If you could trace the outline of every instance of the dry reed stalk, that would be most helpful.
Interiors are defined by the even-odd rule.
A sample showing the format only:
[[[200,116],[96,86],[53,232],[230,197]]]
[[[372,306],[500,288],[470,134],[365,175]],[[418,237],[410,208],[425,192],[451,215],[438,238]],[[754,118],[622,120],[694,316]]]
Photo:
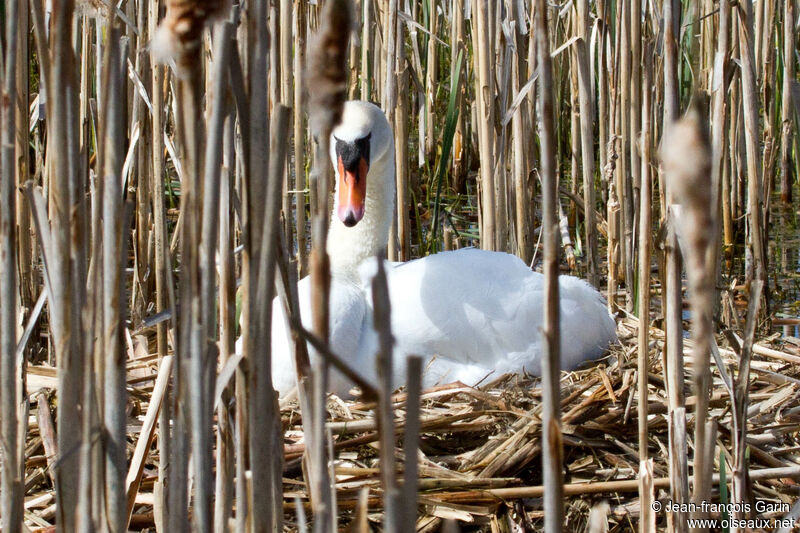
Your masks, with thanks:
[[[126,353],[122,346],[124,286],[122,275],[123,239],[123,217],[119,216],[122,209],[122,169],[124,154],[124,103],[126,96],[123,66],[124,49],[120,45],[119,27],[111,21],[104,53],[104,87],[106,91],[103,101],[105,107],[101,115],[103,142],[101,146],[101,156],[103,164],[103,217],[104,221],[102,266],[103,296],[102,312],[105,356],[103,388],[105,394],[103,419],[107,439],[105,443],[105,494],[108,525],[111,531],[124,531],[127,523],[125,496],[125,478],[127,471],[126,410]],[[109,12],[109,20],[113,20],[113,14]]]
[[[619,156],[616,167],[616,182],[618,199],[620,204],[620,213],[619,256],[621,260],[621,272],[624,277],[626,302],[625,309],[630,313],[633,309],[633,256],[632,252],[633,218],[633,201],[629,167],[630,163],[629,153],[630,149],[630,110],[629,99],[631,82],[630,63],[630,28],[627,22],[630,17],[630,2],[624,2],[618,7],[616,20],[619,61],[619,69],[614,88],[619,102],[616,110],[618,117],[616,124],[619,141]]]
[[[196,521],[205,531],[210,531],[214,522],[212,501],[213,483],[212,419],[213,415],[213,384],[218,348],[213,339],[217,337],[216,318],[216,261],[219,230],[220,177],[223,153],[224,122],[227,111],[226,99],[233,30],[231,23],[220,23],[215,30],[210,106],[202,182],[202,205],[198,260],[200,301],[203,341],[198,352],[193,359],[191,384],[195,403],[192,415],[193,433],[193,455],[195,496],[193,508]]]
[[[0,114],[2,125],[0,136],[0,251],[0,271],[4,272],[0,278],[0,435],[2,468],[0,485],[2,494],[0,501],[2,531],[17,532],[22,530],[24,486],[24,464],[20,447],[19,434],[21,391],[19,385],[16,351],[17,339],[17,316],[20,311],[18,295],[16,226],[17,200],[16,186],[18,169],[16,154],[17,150],[17,121],[25,122],[26,114],[19,115],[17,108],[18,92],[23,87],[18,87],[18,19],[19,1],[12,0],[5,5],[4,52],[3,62],[4,72],[0,93]]]
[[[688,486],[683,481],[688,475],[687,457],[683,449],[685,441],[686,429],[685,413],[683,387],[683,346],[681,318],[681,264],[675,225],[676,219],[673,213],[668,219],[669,224],[665,247],[665,273],[663,278],[665,285],[665,318],[667,334],[666,359],[666,378],[670,409],[670,434],[669,443],[671,494],[673,501],[680,503],[688,503]],[[664,100],[663,129],[665,136],[679,114],[679,103],[677,69],[677,51],[676,34],[679,28],[680,12],[673,0],[666,0],[663,5],[665,30],[664,39],[665,56],[664,69]],[[685,531],[687,522],[684,513],[676,513],[668,515],[677,531]],[[674,203],[671,188],[667,186],[667,205]]]
[[[265,291],[271,289],[274,280],[271,276],[262,281],[265,269],[274,267],[274,253],[271,261],[262,255],[269,227],[265,225],[267,207],[276,199],[269,195],[268,188],[274,183],[260,176],[269,167],[270,159],[269,77],[271,65],[268,26],[269,4],[260,1],[247,13],[246,60],[244,72],[238,80],[241,85],[238,90],[243,92],[244,84],[249,84],[249,91],[239,110],[239,121],[247,121],[248,137],[244,140],[243,199],[246,209],[242,222],[244,247],[242,281],[244,289],[242,296],[242,330],[243,352],[247,357],[244,370],[237,378],[237,428],[239,441],[237,471],[237,480],[248,468],[252,473],[253,478],[237,485],[237,502],[243,502],[240,498],[245,495],[246,509],[241,516],[237,506],[237,527],[246,527],[256,531],[265,531],[273,528],[283,517],[275,515],[272,470],[273,453],[274,395],[271,382],[269,331],[261,329],[261,308]],[[269,224],[274,224],[278,216],[273,216]]]
[[[569,95],[569,111],[570,141],[565,149],[569,151],[570,161],[569,175],[570,179],[570,192],[577,195],[579,191],[579,177],[581,173],[579,169],[581,158],[580,152],[582,148],[580,129],[580,116],[578,78],[579,65],[577,55],[577,40],[582,37],[578,25],[577,6],[573,4],[569,18],[569,29],[576,43],[570,47],[567,67],[562,70],[568,75]],[[570,219],[575,219],[571,212]]]
[[[140,2],[136,7],[136,26],[141,34],[132,41],[137,44],[130,50],[135,66],[130,72],[130,62],[125,70],[134,80],[134,90],[129,92],[129,98],[133,101],[130,124],[131,132],[129,138],[135,142],[135,162],[128,181],[135,182],[135,198],[134,215],[136,223],[135,229],[134,254],[136,280],[129,310],[134,320],[139,320],[147,315],[147,304],[152,301],[155,284],[154,276],[150,275],[152,260],[152,208],[150,188],[153,182],[151,161],[152,139],[153,134],[151,125],[152,102],[145,100],[145,95],[152,94],[152,80],[150,54],[145,51],[146,44],[151,39],[148,32],[149,2]],[[88,108],[88,90],[81,92],[81,133],[89,137]],[[90,53],[82,54],[82,86],[88,87]],[[83,32],[84,50],[89,50],[89,34],[86,21]],[[82,156],[88,161],[89,144],[86,143]]]
[[[374,314],[374,326],[378,336],[378,351],[376,355],[376,364],[379,382],[378,401],[376,411],[378,430],[380,437],[379,464],[383,497],[384,516],[383,527],[389,533],[399,532],[404,520],[404,509],[399,500],[400,492],[397,485],[397,473],[394,450],[395,444],[395,427],[392,400],[394,366],[393,361],[393,339],[391,329],[391,308],[383,258],[379,257],[377,272],[372,282],[372,295]]]
[[[398,20],[396,36],[397,64],[397,96],[393,130],[396,138],[394,143],[396,167],[395,171],[396,189],[396,208],[398,248],[396,260],[405,261],[411,259],[411,227],[409,215],[409,146],[407,140],[409,125],[409,105],[408,100],[409,78],[409,68],[406,61],[405,38],[402,24]]]
[[[727,65],[729,52],[730,14],[730,4],[724,1],[720,6],[717,45],[715,55],[713,76],[711,85],[712,105],[712,178],[721,203],[722,223],[722,242],[725,249],[733,245],[733,231],[730,204],[730,175],[725,170],[726,161],[725,154],[725,146],[727,138],[725,126],[726,117]]]
[[[590,283],[595,286],[599,286],[599,277],[597,261],[597,233],[595,225],[594,149],[592,123],[594,115],[594,107],[592,97],[592,82],[589,65],[589,30],[588,26],[589,8],[587,0],[579,0],[577,4],[577,15],[579,40],[576,42],[577,48],[576,56],[578,65],[578,81],[580,108],[581,150],[583,177],[583,186],[585,238],[585,247],[587,276]]]
[[[679,37],[680,19],[680,4],[675,0],[665,0],[663,3],[664,45],[664,72],[663,129],[666,130],[672,122],[676,121],[680,114],[679,105],[678,72],[678,56],[677,41]]]
[[[181,291],[177,346],[178,361],[175,367],[176,416],[172,436],[168,522],[171,530],[184,531],[188,526],[188,471],[189,431],[193,457],[195,490],[193,520],[196,528],[209,531],[213,523],[211,504],[211,481],[210,410],[207,375],[214,365],[209,363],[208,339],[208,324],[213,321],[213,309],[204,308],[204,303],[213,298],[213,283],[209,282],[208,266],[203,260],[200,248],[212,248],[216,240],[216,229],[209,231],[207,216],[204,223],[202,199],[204,194],[201,176],[201,148],[203,137],[200,108],[202,80],[200,39],[206,22],[224,12],[226,4],[218,0],[189,1],[169,0],[167,4],[167,12],[155,35],[155,52],[173,58],[177,73],[177,129],[181,140],[182,158],[181,214],[183,221],[179,228],[181,252]],[[207,193],[215,200],[214,190]]]
[[[597,58],[598,64],[597,73],[597,111],[598,133],[598,157],[600,173],[601,193],[603,201],[607,201],[609,190],[606,177],[607,173],[606,168],[608,164],[607,155],[609,148],[608,123],[608,88],[607,76],[610,69],[608,66],[607,47],[608,36],[607,11],[608,4],[606,0],[596,0],[596,14],[598,22],[598,40],[597,45],[598,49]]]
[[[716,242],[716,206],[712,205],[711,156],[707,129],[703,122],[705,118],[701,105],[697,101],[698,95],[693,106],[682,120],[672,126],[663,140],[661,154],[662,163],[672,196],[682,207],[681,216],[676,219],[685,246],[684,250],[687,262],[687,271],[691,296],[694,376],[693,389],[697,402],[694,445],[695,449],[693,466],[695,479],[692,501],[699,507],[701,502],[711,499],[711,487],[710,483],[713,465],[705,462],[707,441],[706,428],[709,396],[711,388],[710,354],[713,331],[712,317],[715,288],[715,267],[708,249]],[[705,513],[692,513],[695,518],[705,518]]]
[[[527,158],[526,140],[529,132],[527,121],[528,115],[526,97],[515,110],[512,117],[512,138],[511,149],[513,154],[512,169],[514,188],[514,210],[515,218],[514,222],[516,253],[525,263],[530,262],[531,250],[530,206],[529,179],[529,162]],[[520,3],[514,3],[513,9],[514,23],[517,30],[514,34],[514,57],[511,62],[511,71],[512,97],[517,98],[523,86],[522,77],[524,73],[525,62],[524,53],[528,49],[524,44],[523,39],[528,29],[524,11]],[[456,138],[460,136],[457,131]]]
[[[563,458],[560,404],[560,348],[559,307],[557,221],[556,217],[557,201],[557,188],[555,172],[555,150],[552,66],[550,54],[547,6],[545,0],[537,0],[535,24],[537,57],[539,68],[539,93],[541,149],[540,173],[542,184],[542,191],[544,262],[544,273],[545,281],[542,372],[543,408],[542,437],[542,468],[544,472],[545,496],[545,531],[552,532],[560,531],[563,523],[563,475],[562,470]]]
[[[683,346],[683,334],[681,316],[681,264],[676,231],[676,217],[674,212],[670,210],[665,248],[665,273],[663,278],[666,284],[665,293],[665,319],[667,336],[665,355],[666,359],[665,374],[670,411],[670,447],[669,452],[670,460],[670,477],[672,481],[672,497],[674,501],[688,503],[688,492],[684,493],[682,480],[688,473],[687,457],[681,450],[681,437],[686,435],[686,419],[674,413],[685,412],[685,400],[682,386],[684,379]],[[685,528],[685,518],[678,518],[676,527]],[[673,205],[670,198],[668,205]]]
[[[293,76],[294,76],[293,121],[294,140],[293,147],[294,163],[295,219],[297,239],[297,251],[298,273],[301,278],[305,276],[308,270],[308,260],[306,230],[306,193],[305,150],[306,132],[304,126],[304,101],[303,97],[306,41],[306,4],[299,0],[295,0],[293,21],[294,35]]]
[[[641,71],[642,63],[642,11],[641,0],[631,0],[630,7],[630,49],[631,53],[629,99],[630,103],[629,116],[630,122],[629,127],[630,143],[630,164],[633,192],[632,202],[635,211],[639,204],[639,193],[641,178],[641,166],[639,149],[642,103],[642,75]],[[631,212],[635,236],[642,230],[636,227],[638,222]],[[635,249],[635,243],[632,238],[631,243],[632,250]],[[631,251],[632,264],[635,253]]]
[[[524,142],[526,132],[522,109],[518,108],[514,114],[512,125],[514,195],[515,203],[514,207],[515,219],[516,253],[526,263],[530,261],[531,252],[530,233],[530,216],[529,209],[530,201],[528,189],[529,174],[526,158]],[[519,86],[518,69],[516,63],[512,65],[513,75],[512,83],[517,91]]]
[[[783,18],[783,62],[784,66],[782,91],[781,122],[781,200],[790,204],[792,200],[792,168],[791,164],[792,156],[792,130],[794,106],[793,107],[791,82],[795,79],[795,46],[796,40],[795,17],[795,0],[785,0]]]
[[[398,11],[397,0],[384,0],[383,5],[383,14],[385,23],[383,27],[383,42],[384,54],[381,59],[386,72],[382,72],[384,80],[381,103],[382,108],[390,125],[395,125],[395,111],[397,96],[397,83],[396,72],[398,35],[401,31],[398,20]],[[405,188],[404,183],[401,188],[397,188],[395,203],[397,207],[397,214],[393,218],[390,230],[390,237],[388,245],[388,256],[391,261],[397,260],[399,255],[398,248],[400,242],[405,240],[406,234],[400,234],[401,224],[404,232],[406,228],[400,221],[401,210],[405,204],[403,196]]]
[[[498,246],[495,195],[495,152],[494,103],[495,85],[491,67],[492,57],[491,38],[489,19],[494,10],[489,10],[489,2],[476,2],[473,6],[474,17],[472,30],[473,52],[477,58],[477,65],[475,79],[475,91],[477,95],[477,124],[480,159],[481,217],[481,248],[485,250],[495,250]]]
[[[495,118],[489,124],[494,130],[494,147],[491,171],[494,177],[495,244],[497,250],[507,251],[509,247],[509,234],[508,230],[510,214],[508,210],[508,178],[507,165],[502,163],[507,159],[506,152],[508,144],[507,139],[508,134],[506,125],[497,125],[497,112]],[[509,70],[506,65],[508,56],[505,52],[509,46],[501,29],[502,0],[491,0],[491,9],[489,14],[490,28],[490,57],[493,57],[493,72],[492,77],[495,82],[495,93],[489,99],[490,105],[496,110],[498,103],[501,108],[505,107],[508,99],[509,75]]]
[[[766,249],[764,244],[763,205],[761,174],[761,153],[759,149],[761,136],[758,108],[758,96],[754,54],[753,7],[750,2],[739,5],[739,38],[740,58],[742,63],[741,74],[741,84],[744,124],[747,172],[748,213],[749,245],[752,249],[753,263],[752,272],[748,271],[748,279],[766,280]]]
[[[649,458],[648,403],[642,399],[649,398],[648,380],[649,358],[650,294],[651,255],[652,199],[650,170],[651,158],[651,131],[652,97],[651,83],[653,71],[653,60],[649,54],[645,59],[642,86],[642,99],[643,107],[641,115],[641,180],[639,214],[639,243],[638,301],[639,318],[637,364],[638,432],[638,449],[640,464],[639,476],[641,481],[640,496],[642,504],[642,515],[639,532],[655,531],[655,514],[650,512],[653,499],[652,486],[652,462]]]
[[[320,16],[320,25],[309,47],[308,56],[309,120],[316,144],[314,152],[311,193],[312,236],[311,269],[312,301],[312,319],[315,333],[326,343],[329,335],[330,262],[326,250],[328,227],[328,197],[331,185],[331,171],[327,156],[330,136],[333,127],[339,122],[346,93],[346,52],[349,33],[340,30],[351,26],[350,3],[343,0],[332,0],[326,3]],[[334,511],[330,506],[330,494],[328,490],[328,469],[324,443],[325,393],[327,382],[327,364],[321,360],[314,366],[312,410],[310,414],[313,431],[306,436],[311,450],[309,480],[314,507],[316,527],[327,529],[333,520]]]
[[[71,116],[72,105],[75,92],[75,60],[71,37],[74,9],[74,3],[68,0],[53,7],[49,54],[50,60],[48,99],[48,163],[51,181],[48,193],[50,197],[50,249],[42,252],[52,255],[47,261],[49,282],[50,322],[56,361],[59,367],[58,399],[60,405],[81,405],[83,354],[79,347],[80,316],[76,312],[76,306],[84,300],[76,300],[72,290],[79,293],[86,279],[78,281],[72,251],[72,212],[75,200],[75,169],[77,161],[74,144],[68,140],[78,138]],[[73,453],[80,445],[80,433],[76,431],[58,431],[60,458],[59,462],[57,504],[58,522],[65,532],[75,528],[79,473],[79,454]],[[58,409],[57,424],[60,428],[81,427],[78,409]]]
[[[219,292],[220,356],[219,365],[223,368],[234,353],[236,332],[235,261],[233,248],[235,223],[233,201],[234,180],[236,163],[235,154],[235,118],[229,109],[224,126],[222,177],[220,189],[219,215],[220,219],[219,232]],[[234,494],[235,458],[235,448],[233,422],[234,412],[231,405],[233,398],[232,391],[226,388],[222,393],[217,411],[218,428],[217,432],[214,525],[214,533],[224,533],[228,531],[228,524],[231,517]]]
[[[404,458],[402,494],[400,510],[401,514],[401,531],[410,531],[416,528],[417,514],[417,502],[419,486],[418,477],[418,462],[420,431],[420,409],[422,386],[422,359],[416,356],[408,356],[406,362],[406,374],[407,378],[406,389],[407,393],[406,402],[406,419],[403,446],[404,452]]]
[[[368,0],[361,0],[361,5],[362,9],[361,18],[362,27],[361,44],[360,91],[360,95],[361,99],[366,101],[370,99],[371,95],[370,58],[371,45],[370,30],[372,26],[371,13],[370,7],[373,3]]]
[[[18,0],[17,19],[17,28],[25,28],[24,32],[16,31],[17,40],[14,46],[16,50],[16,106],[15,117],[26,117],[26,120],[16,120],[15,156],[17,177],[16,208],[17,259],[19,272],[18,284],[20,292],[20,304],[23,309],[30,310],[34,307],[39,289],[35,276],[33,253],[35,248],[32,241],[31,215],[29,206],[24,200],[23,186],[29,179],[31,166],[29,125],[28,116],[30,98],[30,73],[28,62],[30,47],[31,8],[28,0]]]
[[[199,198],[201,194],[199,160],[200,140],[195,129],[200,120],[198,91],[201,86],[198,70],[190,65],[199,62],[199,55],[194,53],[188,57],[184,55],[179,59],[182,63],[177,75],[177,107],[176,120],[183,150],[181,165],[183,174],[181,182],[181,207],[182,223],[178,229],[180,249],[180,295],[177,308],[178,317],[177,330],[178,334],[176,350],[177,360],[174,370],[174,417],[171,444],[168,520],[170,531],[188,531],[190,521],[188,513],[189,499],[189,454],[194,442],[198,442],[203,438],[193,433],[202,431],[201,427],[193,423],[192,416],[202,411],[202,398],[195,395],[199,383],[193,376],[194,359],[203,357],[203,333],[201,326],[200,294],[196,289],[199,285],[199,259],[196,248],[199,243],[200,211]],[[200,480],[200,498],[205,499],[203,492],[204,480]]]
[[[155,281],[155,311],[160,314],[169,308],[174,308],[174,298],[167,298],[174,293],[170,265],[169,251],[166,245],[168,241],[164,200],[165,190],[164,186],[165,170],[163,140],[165,67],[154,63],[152,71],[152,135],[151,139],[152,175],[153,183],[151,187],[152,199]],[[170,427],[172,400],[172,389],[168,387],[166,391],[158,422],[158,452],[160,458],[170,457]],[[158,504],[155,509],[167,509],[168,493],[166,481],[168,474],[167,461],[159,461],[155,492]],[[159,359],[162,363],[168,352],[167,323],[163,321],[156,325],[156,347]],[[151,35],[156,31],[159,15],[159,1],[150,4],[148,27]],[[159,517],[156,522],[163,527],[165,517]]]
[[[169,384],[169,379],[171,375],[171,369],[173,362],[173,356],[165,356],[159,366],[158,375],[143,423],[143,427],[136,445],[127,474],[125,482],[126,508],[126,527],[129,526],[134,507],[136,496],[139,490],[148,452],[152,444],[155,433],[156,420],[159,415]]]
[[[427,8],[428,14],[428,26],[427,45],[426,50],[427,54],[425,70],[425,101],[424,105],[425,131],[424,154],[427,160],[433,152],[435,138],[434,127],[434,111],[437,82],[438,66],[437,44],[438,20],[437,0],[428,0]]]
[[[251,467],[254,477],[252,483],[253,515],[263,515],[253,517],[256,530],[282,530],[281,483],[282,457],[279,452],[281,440],[281,426],[276,393],[272,387],[271,358],[271,345],[272,305],[261,305],[259,312],[252,317],[266,347],[264,356],[253,357],[254,371],[251,380],[250,427],[260,431],[251,431],[250,451]],[[254,302],[272,302],[275,292],[276,257],[278,253],[281,188],[288,147],[284,132],[288,129],[290,109],[278,103],[274,109],[270,148],[270,165],[268,170],[266,206],[262,223],[262,240],[258,268],[258,285]]]
[[[464,192],[465,188],[466,167],[466,117],[465,119],[467,99],[465,95],[467,84],[462,85],[460,97],[458,101],[458,116],[453,141],[453,167],[452,172],[454,189],[459,192]],[[457,73],[453,70],[453,65],[457,65],[457,58],[460,51],[465,50],[464,23],[464,0],[454,0],[452,6],[451,32],[450,43],[450,60],[451,68],[450,77],[457,75],[463,80],[463,65],[461,72]]]
[[[740,358],[739,369],[734,385],[732,412],[733,467],[732,476],[732,501],[743,502],[748,501],[750,476],[748,469],[747,438],[748,434],[747,421],[747,415],[750,399],[750,374],[758,310],[761,303],[761,295],[764,285],[761,280],[755,279],[751,285],[751,290],[742,342],[738,354]],[[732,514],[739,519],[746,517],[744,511],[740,509]]]
[[[280,64],[280,97],[273,102],[281,102],[290,109],[294,108],[293,76],[293,0],[279,0],[279,20],[276,16],[280,37],[279,48],[276,44],[276,35],[272,35],[272,47],[279,56]],[[294,194],[290,192],[293,188],[290,179],[292,172],[290,168],[291,158],[291,152],[287,152],[288,159],[285,168],[282,191],[283,232],[287,238],[287,246],[292,250],[295,242],[294,233],[294,228],[298,227],[295,222],[295,217],[293,213]],[[288,133],[290,141],[289,148],[293,145],[295,141],[292,128]],[[272,82],[277,86],[278,80]]]

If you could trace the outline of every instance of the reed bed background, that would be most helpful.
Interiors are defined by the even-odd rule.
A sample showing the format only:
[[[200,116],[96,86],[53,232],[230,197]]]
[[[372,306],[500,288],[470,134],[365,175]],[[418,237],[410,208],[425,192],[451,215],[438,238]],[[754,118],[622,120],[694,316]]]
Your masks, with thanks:
[[[557,5],[540,0],[361,0],[226,2],[219,0],[81,1],[5,0],[0,9],[3,30],[0,168],[0,411],[2,531],[326,531],[412,530],[687,531],[687,513],[652,513],[653,501],[782,502],[793,520],[800,517],[796,480],[800,480],[797,317],[775,316],[786,300],[777,255],[788,235],[775,220],[776,204],[792,206],[800,164],[797,1],[574,0]],[[326,353],[329,265],[325,251],[332,179],[326,142],[346,98],[379,102],[394,128],[397,169],[396,213],[387,255],[401,261],[466,245],[514,253],[554,282],[559,271],[580,275],[605,292],[621,338],[601,366],[558,375],[558,342],[547,342],[544,378],[494,376],[477,389],[456,384],[420,391],[420,360],[409,359],[409,383],[402,393],[363,383],[360,400],[346,401],[324,395],[329,365],[343,365],[333,354],[309,361],[306,339]],[[271,388],[270,329],[273,296],[297,317],[296,281],[310,274],[314,288],[314,329],[295,328],[298,401],[280,403]],[[546,335],[558,340],[557,299],[548,298]],[[391,337],[384,319],[379,364],[391,369]],[[374,291],[376,316],[389,311],[379,273]]]

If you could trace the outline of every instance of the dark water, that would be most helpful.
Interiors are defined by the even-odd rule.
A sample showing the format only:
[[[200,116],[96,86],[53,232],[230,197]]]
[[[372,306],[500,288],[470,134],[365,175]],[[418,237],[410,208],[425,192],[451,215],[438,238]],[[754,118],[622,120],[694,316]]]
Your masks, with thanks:
[[[769,281],[771,301],[771,308],[776,319],[800,319],[800,232],[798,228],[800,221],[800,199],[795,192],[792,205],[782,203],[778,194],[773,196],[770,208],[769,236]],[[798,336],[798,327],[794,325],[778,325],[773,326],[773,330],[787,335]]]

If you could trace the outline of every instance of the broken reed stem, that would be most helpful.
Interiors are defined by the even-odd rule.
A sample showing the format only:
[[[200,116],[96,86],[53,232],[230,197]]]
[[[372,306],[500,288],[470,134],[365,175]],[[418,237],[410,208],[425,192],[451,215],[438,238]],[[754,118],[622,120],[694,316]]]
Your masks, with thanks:
[[[476,503],[474,502],[495,501],[499,499],[525,499],[546,497],[548,489],[546,485],[535,486],[481,489],[480,491],[472,491],[454,492],[438,497],[443,501],[454,503],[464,502]],[[563,492],[565,496],[574,496],[607,493],[637,492],[639,483],[638,478],[629,480],[617,480],[598,482],[575,483],[563,485]],[[752,471],[748,474],[751,480],[760,480],[779,479],[785,477],[795,479],[800,477],[800,467],[796,466],[787,467],[765,468]],[[670,485],[670,478],[661,477],[652,479],[652,485],[654,489],[668,489]],[[711,482],[717,485],[720,481],[720,474],[714,474]],[[694,476],[689,476],[686,482],[694,484]]]
[[[564,513],[563,501],[562,440],[560,422],[560,346],[557,217],[557,193],[555,155],[556,148],[554,131],[552,66],[550,54],[547,6],[546,0],[537,0],[535,22],[537,60],[539,67],[539,78],[540,136],[541,150],[540,173],[542,185],[542,192],[544,264],[544,305],[542,372],[543,405],[542,442],[542,468],[544,473],[545,497],[545,531],[552,533],[561,531]]]
[[[402,495],[401,504],[398,510],[402,515],[402,520],[400,521],[401,531],[412,531],[416,527],[417,515],[418,475],[418,452],[421,426],[420,411],[423,367],[421,358],[417,356],[408,356],[406,362],[406,393],[406,417],[403,447],[404,451],[404,459]]]
[[[19,405],[22,398],[17,372],[16,350],[17,340],[17,315],[19,311],[16,242],[16,206],[17,192],[16,130],[17,120],[27,124],[26,115],[18,116],[16,108],[17,102],[17,79],[18,17],[19,1],[9,0],[5,5],[5,45],[3,61],[5,69],[0,87],[0,167],[0,273],[0,369],[0,460],[2,467],[0,486],[0,530],[14,533],[22,531],[24,484],[24,465],[18,439]]]
[[[158,374],[142,425],[142,430],[137,441],[125,481],[126,507],[126,527],[128,527],[133,513],[136,495],[138,494],[147,456],[155,436],[156,419],[160,414],[169,383],[173,361],[173,356],[166,356],[161,360],[158,370]]]

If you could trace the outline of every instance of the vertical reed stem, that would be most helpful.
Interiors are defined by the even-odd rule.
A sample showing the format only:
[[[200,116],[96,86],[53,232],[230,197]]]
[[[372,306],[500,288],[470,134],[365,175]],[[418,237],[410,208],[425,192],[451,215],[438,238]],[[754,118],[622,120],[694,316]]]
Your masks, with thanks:
[[[0,135],[0,273],[0,367],[0,460],[2,464],[0,487],[1,530],[16,533],[22,530],[23,504],[24,489],[23,485],[24,467],[18,436],[19,411],[18,406],[22,398],[17,375],[16,353],[17,337],[16,331],[17,315],[19,311],[16,244],[16,199],[17,165],[15,154],[17,146],[15,141],[17,120],[25,122],[26,115],[17,116],[17,91],[23,88],[17,87],[18,8],[20,3],[16,0],[9,0],[5,5],[5,39],[3,80],[0,89],[0,121],[2,128]]]
[[[544,295],[544,306],[542,374],[543,397],[542,452],[545,492],[545,530],[549,533],[561,532],[564,513],[563,504],[563,475],[562,471],[563,457],[560,414],[560,351],[557,212],[557,186],[555,172],[555,139],[554,132],[552,67],[550,54],[547,6],[546,0],[537,0],[535,25],[537,57],[539,68],[539,90],[541,158],[540,167],[542,190],[544,265],[545,288]]]
[[[796,39],[795,16],[795,0],[784,0],[783,43],[783,56],[784,68],[783,77],[781,118],[782,122],[781,135],[781,200],[790,204],[792,200],[792,124],[794,123],[792,114],[794,110],[791,84],[795,77],[795,47]]]

